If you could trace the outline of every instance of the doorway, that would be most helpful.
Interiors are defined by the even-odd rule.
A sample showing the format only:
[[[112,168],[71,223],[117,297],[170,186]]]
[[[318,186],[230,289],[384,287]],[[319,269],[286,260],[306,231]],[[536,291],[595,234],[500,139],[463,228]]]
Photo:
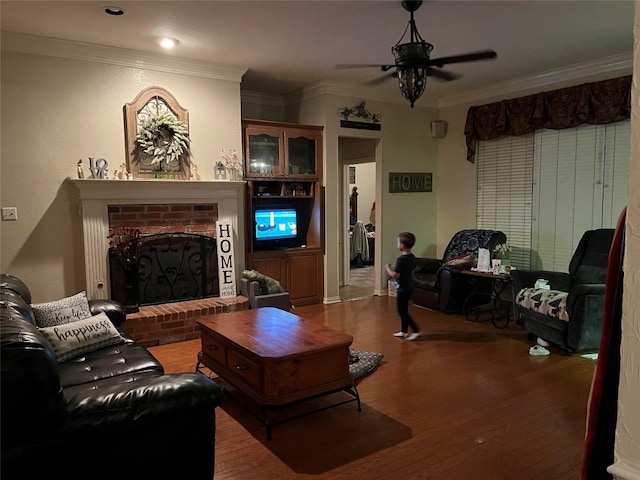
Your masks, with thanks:
[[[341,266],[340,300],[345,301],[373,296],[375,291],[376,266],[375,261],[375,228],[376,176],[376,147],[379,140],[348,137],[339,137],[339,156],[342,173],[341,184],[342,199],[341,203],[342,216],[340,229],[343,242]]]

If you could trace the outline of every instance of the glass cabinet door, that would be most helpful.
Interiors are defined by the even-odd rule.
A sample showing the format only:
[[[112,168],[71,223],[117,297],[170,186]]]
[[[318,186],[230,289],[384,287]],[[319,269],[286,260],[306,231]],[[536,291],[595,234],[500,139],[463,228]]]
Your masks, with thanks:
[[[288,175],[296,176],[297,175],[316,175],[316,140],[304,137],[287,137],[288,157]]]
[[[280,173],[280,137],[268,135],[263,133],[254,135],[248,134],[248,140],[249,146],[248,151],[250,154],[248,165],[248,174],[261,175],[276,175]]]

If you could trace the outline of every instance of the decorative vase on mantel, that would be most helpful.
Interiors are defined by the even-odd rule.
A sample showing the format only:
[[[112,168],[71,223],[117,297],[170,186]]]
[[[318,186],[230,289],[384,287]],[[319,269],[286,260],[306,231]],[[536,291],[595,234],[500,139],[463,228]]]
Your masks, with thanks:
[[[233,168],[227,168],[227,179],[231,181],[243,181],[243,176],[241,171],[237,169],[232,167]]]

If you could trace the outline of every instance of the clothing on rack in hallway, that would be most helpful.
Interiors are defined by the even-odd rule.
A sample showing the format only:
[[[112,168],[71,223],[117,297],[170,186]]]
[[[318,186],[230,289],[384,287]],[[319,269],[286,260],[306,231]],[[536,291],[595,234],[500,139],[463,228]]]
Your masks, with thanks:
[[[354,227],[351,235],[350,254],[350,260],[355,262],[359,265],[363,265],[369,258],[369,248],[366,230],[363,221],[357,221]]]

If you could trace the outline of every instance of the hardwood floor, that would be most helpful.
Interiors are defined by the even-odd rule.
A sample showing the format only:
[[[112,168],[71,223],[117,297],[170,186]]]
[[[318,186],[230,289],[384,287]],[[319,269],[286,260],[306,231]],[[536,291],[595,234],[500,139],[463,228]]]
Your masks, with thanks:
[[[353,349],[384,353],[384,364],[358,384],[363,410],[358,412],[353,402],[273,427],[273,440],[267,442],[263,425],[229,396],[217,411],[216,458],[215,480],[357,479],[534,480],[544,479],[557,480],[579,478],[588,396],[595,364],[592,360],[551,348],[551,355],[546,357],[528,356],[531,343],[519,327],[512,325],[503,330],[495,329],[487,319],[472,324],[459,315],[446,315],[411,306],[411,313],[425,334],[419,341],[411,342],[391,337],[400,326],[393,297],[373,297],[339,304],[298,307],[294,313],[308,320],[346,331],[354,337]],[[167,372],[193,371],[199,346],[199,340],[150,348],[152,352],[163,364]]]
[[[350,269],[349,280],[349,285],[342,286],[339,290],[340,297],[342,301],[348,301],[371,297],[374,295],[374,287],[375,265],[366,265],[365,267],[359,268],[354,267]]]

